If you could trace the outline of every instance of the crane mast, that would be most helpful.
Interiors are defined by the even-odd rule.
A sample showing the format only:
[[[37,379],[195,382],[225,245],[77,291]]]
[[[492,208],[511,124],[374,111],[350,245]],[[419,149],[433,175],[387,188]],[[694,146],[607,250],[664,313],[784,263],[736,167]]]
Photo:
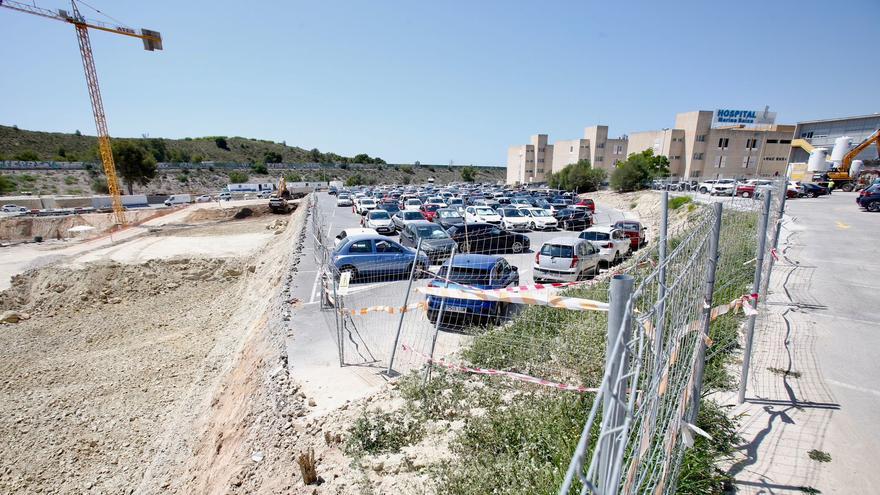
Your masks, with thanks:
[[[73,15],[69,15],[66,11],[60,10],[56,13],[50,10],[10,0],[0,0],[0,6],[18,11],[73,24],[76,32],[88,88],[99,144],[99,151],[106,177],[116,223],[123,226],[126,222],[124,208],[122,204],[119,182],[114,161],[107,122],[103,104],[88,30],[91,28],[142,39],[144,44],[144,49],[150,51],[163,49],[160,33],[144,29],[139,33],[132,29],[124,26],[113,26],[95,21],[87,21],[80,13],[75,1],[71,1]]]

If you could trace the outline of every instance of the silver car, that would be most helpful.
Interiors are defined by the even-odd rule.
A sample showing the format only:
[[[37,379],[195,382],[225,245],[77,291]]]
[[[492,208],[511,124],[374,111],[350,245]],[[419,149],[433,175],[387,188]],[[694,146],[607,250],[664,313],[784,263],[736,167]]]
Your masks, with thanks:
[[[598,249],[591,242],[582,239],[567,237],[557,237],[545,242],[537,252],[533,269],[533,278],[536,283],[549,282],[574,282],[598,274],[601,257]]]

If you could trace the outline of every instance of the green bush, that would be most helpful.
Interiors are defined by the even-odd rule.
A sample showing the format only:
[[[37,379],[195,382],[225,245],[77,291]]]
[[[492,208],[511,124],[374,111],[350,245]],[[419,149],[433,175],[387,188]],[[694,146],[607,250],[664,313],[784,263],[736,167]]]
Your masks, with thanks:
[[[423,437],[424,431],[421,422],[402,411],[391,413],[381,412],[365,413],[359,417],[349,431],[345,446],[346,453],[353,456],[358,457],[366,453],[371,454],[390,452],[398,452],[402,447],[416,443]]]
[[[234,184],[239,183],[246,183],[249,179],[248,174],[243,171],[235,170],[229,172],[228,175],[229,181]]]
[[[732,477],[717,467],[719,460],[731,458],[740,440],[736,433],[738,425],[737,419],[728,416],[727,411],[712,400],[702,400],[696,425],[711,435],[711,440],[696,434],[693,447],[685,451],[681,466],[676,492],[677,495],[726,494],[728,486],[732,481]]]
[[[17,188],[16,183],[13,177],[4,174],[0,174],[0,193],[9,193],[14,192]]]
[[[679,196],[669,199],[669,209],[676,210],[685,204],[691,203],[692,199],[688,196]]]
[[[64,177],[64,183],[67,185],[73,185],[79,182],[78,178],[75,176],[69,175]]]
[[[475,182],[477,173],[476,174],[476,169],[470,166],[465,166],[460,171],[460,176],[463,181],[468,182]]]
[[[109,194],[109,188],[107,182],[105,178],[95,178],[91,184],[91,188],[94,193],[103,194]]]
[[[411,175],[415,173],[412,166],[406,165],[401,165],[399,168],[400,171],[406,174],[410,174]]]
[[[258,163],[259,164],[252,164],[251,169],[255,174],[260,175],[268,175],[268,169],[266,165]]]
[[[19,161],[39,161],[40,159],[39,155],[35,151],[31,150],[23,150],[14,155],[13,159]]]

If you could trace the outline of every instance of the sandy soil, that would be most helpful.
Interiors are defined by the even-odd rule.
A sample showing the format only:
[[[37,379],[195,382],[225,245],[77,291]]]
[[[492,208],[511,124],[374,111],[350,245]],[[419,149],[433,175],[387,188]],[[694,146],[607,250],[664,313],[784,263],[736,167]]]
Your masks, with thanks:
[[[305,407],[288,377],[281,343],[284,302],[280,288],[289,275],[297,232],[301,231],[305,208],[288,217],[223,220],[195,227],[176,227],[173,232],[150,232],[109,248],[89,251],[13,277],[12,287],[0,294],[0,311],[13,310],[29,318],[0,328],[0,493],[225,493],[249,486],[290,486],[294,471],[289,438],[280,435],[285,425]],[[214,247],[199,257],[189,250],[197,244]],[[265,453],[262,462],[251,461],[255,449]]]

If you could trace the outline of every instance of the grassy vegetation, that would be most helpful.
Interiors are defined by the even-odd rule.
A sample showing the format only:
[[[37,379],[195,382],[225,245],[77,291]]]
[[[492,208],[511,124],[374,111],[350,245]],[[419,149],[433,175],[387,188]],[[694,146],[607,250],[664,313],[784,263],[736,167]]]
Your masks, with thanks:
[[[677,196],[669,199],[669,208],[672,210],[676,210],[687,203],[691,203],[692,199],[688,196]]]

